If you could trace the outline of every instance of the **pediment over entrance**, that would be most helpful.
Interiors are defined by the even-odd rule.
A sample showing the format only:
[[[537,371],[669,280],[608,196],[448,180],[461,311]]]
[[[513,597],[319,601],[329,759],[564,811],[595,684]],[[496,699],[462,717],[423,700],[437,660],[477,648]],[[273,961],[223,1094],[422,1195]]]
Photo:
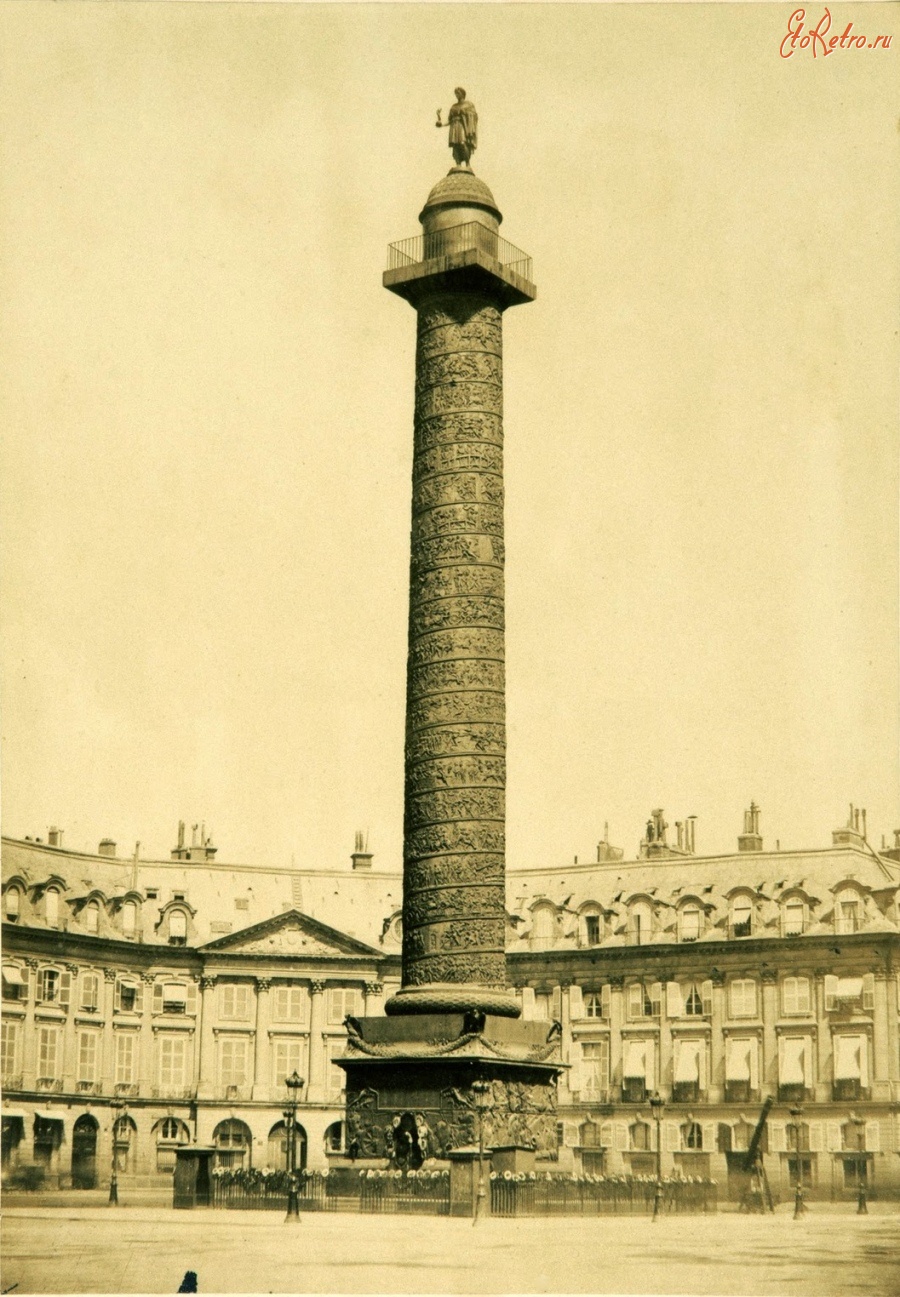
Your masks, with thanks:
[[[381,952],[296,910],[291,910],[281,915],[237,932],[223,936],[205,944],[203,950],[238,954],[325,957],[334,956],[381,957]]]

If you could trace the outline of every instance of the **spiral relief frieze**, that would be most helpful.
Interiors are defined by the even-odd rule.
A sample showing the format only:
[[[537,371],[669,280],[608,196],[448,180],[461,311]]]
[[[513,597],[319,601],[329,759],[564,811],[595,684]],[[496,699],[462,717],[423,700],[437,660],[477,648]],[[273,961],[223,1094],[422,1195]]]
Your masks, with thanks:
[[[407,702],[404,906],[404,985],[459,981],[495,988],[505,984],[505,908],[504,887],[505,757],[501,315],[497,308],[481,299],[455,294],[433,299],[419,306]]]

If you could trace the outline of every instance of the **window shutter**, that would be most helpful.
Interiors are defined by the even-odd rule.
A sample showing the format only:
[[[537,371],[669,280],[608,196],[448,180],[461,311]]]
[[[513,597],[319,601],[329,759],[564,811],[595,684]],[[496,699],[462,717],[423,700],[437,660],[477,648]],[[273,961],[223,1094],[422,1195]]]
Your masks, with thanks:
[[[661,1017],[661,1007],[663,991],[661,982],[654,982],[651,986],[650,994],[651,1002],[652,1016],[657,1017]]]
[[[665,1151],[670,1152],[674,1152],[680,1150],[680,1129],[678,1123],[671,1121],[664,1122],[664,1139]]]
[[[561,1002],[562,1004],[562,995],[561,988],[557,986],[553,990],[551,996],[551,1018],[558,1021],[561,1019],[562,1013]]]
[[[868,1089],[869,1085],[869,1043],[867,1035],[863,1034],[859,1038],[860,1080],[860,1084],[863,1089]]]
[[[712,1007],[713,985],[712,980],[704,980],[701,986],[701,994],[703,1014],[706,1016],[712,1016]]]
[[[824,979],[825,1005],[826,1012],[834,1011],[838,989],[838,978],[834,975],[826,975]]]
[[[842,1147],[842,1140],[841,1123],[836,1121],[828,1121],[825,1123],[826,1131],[826,1150],[833,1152],[840,1151]]]
[[[787,1151],[786,1127],[784,1122],[776,1122],[768,1121],[769,1143],[769,1148],[772,1153],[781,1153]]]
[[[874,993],[875,981],[874,974],[868,972],[863,978],[862,1006],[864,1011],[869,1012],[874,1012]]]
[[[572,1020],[580,1019],[584,1017],[584,1008],[582,991],[581,987],[573,984],[569,987],[568,992],[569,1015]]]
[[[198,991],[197,984],[192,981],[187,984],[186,1007],[186,1014],[195,1016],[197,1012],[197,999]]]
[[[332,988],[328,990],[328,1017],[329,1023],[333,1025],[341,1023],[343,1016],[343,996],[341,988]]]
[[[522,1017],[528,1020],[533,1020],[535,1016],[535,993],[532,987],[526,986],[522,988]]]
[[[579,1141],[579,1127],[578,1123],[571,1121],[564,1121],[563,1125],[564,1129],[564,1145],[567,1147],[574,1147],[578,1145]]]
[[[717,1147],[716,1143],[717,1137],[717,1123],[712,1121],[702,1122],[702,1143],[703,1151],[707,1152],[715,1152]]]
[[[704,1094],[708,1089],[709,1078],[708,1074],[709,1068],[709,1047],[706,1040],[699,1041],[699,1059],[698,1057],[699,1089]]]
[[[823,1123],[818,1121],[808,1123],[809,1135],[809,1146],[810,1152],[824,1152],[825,1147],[824,1130]]]
[[[881,1152],[881,1134],[880,1121],[876,1119],[866,1121],[865,1126],[865,1147],[867,1152]]]
[[[753,1093],[759,1091],[759,1039],[753,1038],[750,1043],[749,1058],[750,1084],[750,1088]]]
[[[29,997],[30,982],[29,984],[30,969],[23,964],[19,970],[22,981],[22,988],[21,999],[27,1001]]]
[[[152,1012],[155,1014],[162,1014],[163,1010],[164,991],[163,984],[158,981],[153,984],[153,997]],[[224,993],[226,988],[222,988]]]
[[[600,1140],[602,1147],[607,1148],[612,1147],[614,1140],[614,1130],[612,1122],[607,1121],[601,1124],[600,1131]]]
[[[611,1015],[611,986],[608,984],[603,984],[601,991],[601,1009],[603,1020],[609,1020]]]
[[[683,1015],[683,997],[680,985],[676,982],[668,982],[666,985],[666,1015],[670,1018],[677,1018]]]
[[[629,1136],[628,1125],[624,1122],[614,1122],[614,1147],[616,1151],[627,1151],[629,1143]]]
[[[58,1002],[61,1007],[67,1009],[69,1005],[71,985],[71,974],[67,971],[61,971],[59,981],[59,989]]]

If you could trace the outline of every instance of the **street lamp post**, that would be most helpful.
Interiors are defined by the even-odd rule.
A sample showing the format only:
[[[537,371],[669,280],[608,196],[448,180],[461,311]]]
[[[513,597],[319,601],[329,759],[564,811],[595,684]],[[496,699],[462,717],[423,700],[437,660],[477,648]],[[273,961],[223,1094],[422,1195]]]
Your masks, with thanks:
[[[285,1221],[300,1223],[298,1184],[296,1176],[296,1110],[300,1091],[306,1082],[295,1071],[284,1080],[289,1093],[289,1105],[283,1113],[287,1128],[287,1157],[288,1197]]]
[[[479,1163],[478,1182],[473,1211],[473,1227],[476,1223],[483,1211],[484,1200],[486,1195],[484,1172],[484,1115],[489,1103],[491,1084],[484,1079],[476,1079],[472,1084],[472,1089],[478,1113],[478,1134],[479,1144],[478,1149]]]
[[[649,1098],[649,1102],[656,1126],[656,1179],[652,1220],[655,1222],[660,1212],[662,1202],[661,1145],[661,1132],[662,1112],[666,1102],[658,1092],[654,1092]]]
[[[791,1107],[789,1111],[791,1120],[788,1126],[789,1134],[789,1152],[794,1151],[797,1181],[795,1188],[794,1219],[801,1218],[807,1210],[804,1198],[803,1187],[803,1162],[801,1142],[801,1118],[804,1110],[800,1107]]]
[[[127,1105],[122,1099],[114,1098],[109,1101],[112,1114],[111,1129],[111,1173],[108,1205],[118,1205],[117,1160],[117,1132],[123,1111]]]

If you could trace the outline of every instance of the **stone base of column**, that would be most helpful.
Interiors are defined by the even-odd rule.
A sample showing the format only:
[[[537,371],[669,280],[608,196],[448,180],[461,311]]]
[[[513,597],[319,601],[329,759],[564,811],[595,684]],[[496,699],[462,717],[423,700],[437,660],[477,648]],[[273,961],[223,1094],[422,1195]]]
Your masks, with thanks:
[[[513,991],[467,984],[447,983],[431,983],[404,987],[385,1003],[385,1013],[390,1016],[429,1014],[448,1014],[472,1012],[509,1018],[520,1018],[521,1007]]]
[[[565,1067],[560,1061],[558,1033],[545,1022],[521,1022],[497,1015],[434,1014],[366,1019],[348,1024],[348,1048],[344,1057],[335,1061],[346,1071],[346,1148],[351,1157],[384,1159],[394,1165],[414,1169],[426,1158],[447,1158],[452,1151],[478,1145],[480,1134],[485,1146],[512,1145],[533,1149],[538,1156],[554,1154],[557,1146],[556,1079]],[[489,1082],[480,1108],[472,1082]]]

